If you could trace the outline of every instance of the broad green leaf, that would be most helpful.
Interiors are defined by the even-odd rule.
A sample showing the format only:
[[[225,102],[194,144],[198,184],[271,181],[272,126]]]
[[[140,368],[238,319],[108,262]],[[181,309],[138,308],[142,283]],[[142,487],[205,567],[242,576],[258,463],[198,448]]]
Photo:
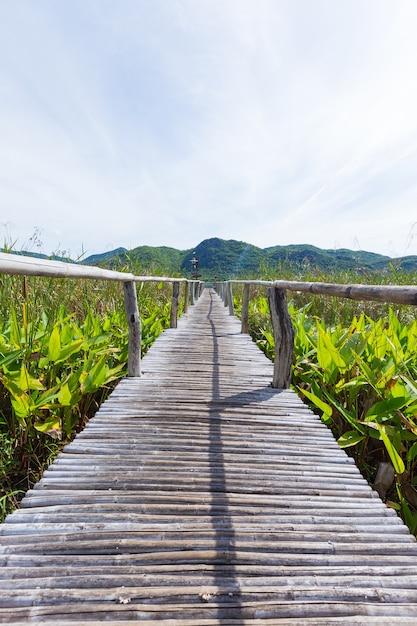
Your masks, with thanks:
[[[41,381],[31,376],[25,365],[22,365],[20,371],[19,380],[18,384],[21,390],[26,391],[30,389],[33,390],[44,390],[45,388]]]
[[[7,354],[1,354],[0,357],[0,367],[5,368],[3,367],[7,367],[12,363],[16,362],[22,355],[22,351],[23,350],[19,349],[18,350],[14,350],[11,352]]]
[[[50,361],[56,361],[60,358],[61,350],[61,344],[60,333],[59,329],[57,325],[55,325],[51,333],[49,341],[49,347],[48,356]]]
[[[337,440],[338,443],[341,448],[345,448],[353,446],[362,441],[367,437],[361,434],[357,430],[353,430],[345,433]]]
[[[365,421],[382,421],[385,419],[389,419],[395,412],[397,410],[403,407],[407,402],[407,398],[404,397],[392,398],[375,403],[367,412],[364,418]]]
[[[37,397],[36,402],[36,408],[49,408],[52,406],[51,403],[58,398],[58,395],[62,385],[61,381],[58,384],[51,388],[47,389],[41,394]]]
[[[318,408],[324,413],[322,418],[324,422],[329,421],[332,415],[332,411],[333,411],[331,406],[327,404],[316,395],[315,394],[304,389],[301,389],[302,393]]]
[[[36,421],[34,425],[35,429],[40,432],[47,434],[54,438],[59,438],[61,435],[61,423],[59,418],[55,416],[51,416],[45,422]]]
[[[107,371],[107,355],[103,355],[96,364],[89,372],[89,377],[91,381],[91,385],[93,389],[98,389],[101,385],[105,383],[106,379]]]
[[[412,380],[404,375],[402,375],[401,378],[404,382],[409,391],[413,396],[417,398],[417,387]]]
[[[71,392],[69,388],[68,383],[65,383],[61,388],[58,394],[58,401],[61,406],[71,406],[72,396]]]
[[[354,414],[343,406],[333,397],[324,389],[324,394],[328,399],[351,426],[365,436],[365,430],[360,421],[356,418]]]
[[[405,470],[405,466],[403,461],[401,457],[395,448],[390,438],[387,433],[387,429],[384,425],[374,422],[374,423],[380,434],[389,456],[395,470],[397,474],[402,474]]]
[[[410,448],[407,453],[407,460],[409,461],[413,461],[417,455],[417,442],[415,442]]]
[[[340,354],[345,364],[349,363],[353,364],[355,354],[361,355],[364,351],[366,347],[367,343],[367,338],[360,332],[356,332],[351,335],[347,337],[342,346],[340,346]]]
[[[75,341],[70,344],[63,347],[60,351],[60,355],[54,362],[61,362],[66,361],[69,357],[78,352],[82,349],[84,343],[85,343],[84,339],[80,339]]]
[[[379,359],[383,359],[385,357],[387,350],[389,346],[387,338],[385,334],[380,326],[380,324],[376,324],[370,334],[368,340],[369,346],[374,356]]]
[[[329,334],[319,326],[318,331],[317,358],[320,365],[325,370],[332,371],[336,368],[340,368],[342,369],[346,368],[346,364],[337,347],[332,342]]]
[[[19,396],[15,396],[11,397],[11,403],[17,417],[20,418],[26,418],[32,411],[32,404],[29,397],[23,393]]]
[[[112,323],[109,315],[103,322],[103,331],[107,332],[111,330]]]

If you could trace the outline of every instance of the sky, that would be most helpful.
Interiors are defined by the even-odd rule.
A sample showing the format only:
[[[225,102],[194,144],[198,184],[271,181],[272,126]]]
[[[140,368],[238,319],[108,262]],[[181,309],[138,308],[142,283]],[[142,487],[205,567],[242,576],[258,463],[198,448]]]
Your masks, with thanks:
[[[244,241],[262,247],[306,243],[329,249],[342,248],[367,250],[395,257],[417,252],[417,0],[0,0],[0,243],[49,254],[61,252],[76,258],[121,247],[168,246],[186,250],[211,237]]]

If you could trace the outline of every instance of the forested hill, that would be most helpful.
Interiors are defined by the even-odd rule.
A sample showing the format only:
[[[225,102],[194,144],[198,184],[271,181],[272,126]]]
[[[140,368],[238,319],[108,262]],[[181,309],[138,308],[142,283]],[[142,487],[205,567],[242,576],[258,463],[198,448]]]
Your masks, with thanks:
[[[123,248],[88,257],[81,262],[86,264],[103,265],[115,268],[140,267],[148,272],[190,275],[191,261],[195,252],[199,261],[199,270],[203,279],[239,277],[254,277],[267,272],[273,275],[288,264],[294,269],[314,268],[328,272],[334,270],[381,271],[391,266],[409,271],[417,271],[417,256],[409,256],[398,259],[370,252],[341,249],[328,250],[309,245],[301,245],[275,246],[263,249],[241,241],[212,238],[203,241],[195,247],[187,250],[180,250],[169,247],[140,246],[129,251]]]

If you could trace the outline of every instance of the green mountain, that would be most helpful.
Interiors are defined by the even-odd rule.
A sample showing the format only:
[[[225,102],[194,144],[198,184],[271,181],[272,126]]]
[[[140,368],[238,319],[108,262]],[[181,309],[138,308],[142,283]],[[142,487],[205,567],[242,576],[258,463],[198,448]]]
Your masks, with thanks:
[[[241,241],[212,238],[203,241],[195,247],[188,250],[180,250],[164,246],[160,247],[140,246],[128,251],[122,248],[99,255],[93,255],[83,260],[85,264],[103,265],[116,269],[134,268],[135,273],[182,275],[191,275],[191,260],[196,253],[199,263],[198,268],[202,278],[208,280],[217,279],[256,277],[267,272],[273,275],[287,266],[305,272],[307,268],[325,271],[355,270],[360,271],[378,271],[389,270],[390,264],[408,271],[417,271],[417,256],[410,256],[398,259],[370,252],[341,249],[332,250],[319,248],[311,245],[302,245],[274,246],[263,249]]]
[[[81,261],[81,263],[89,265],[103,265],[111,263],[113,260],[118,259],[123,255],[128,252],[126,248],[120,247],[114,250],[99,254],[92,255]]]

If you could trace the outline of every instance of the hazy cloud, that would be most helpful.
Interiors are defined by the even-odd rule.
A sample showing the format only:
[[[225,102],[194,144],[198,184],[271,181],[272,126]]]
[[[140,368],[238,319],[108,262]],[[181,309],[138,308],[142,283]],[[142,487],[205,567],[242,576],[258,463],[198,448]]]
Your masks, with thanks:
[[[356,247],[390,254],[417,253],[413,230],[417,217],[417,72],[416,3],[412,0],[353,0],[349,2],[252,0],[172,0],[71,0],[4,0],[0,6],[0,219],[22,243],[39,227],[46,252],[60,249],[94,252],[118,246],[165,245],[187,248],[212,235],[245,240],[261,246],[305,242],[327,247]]]

